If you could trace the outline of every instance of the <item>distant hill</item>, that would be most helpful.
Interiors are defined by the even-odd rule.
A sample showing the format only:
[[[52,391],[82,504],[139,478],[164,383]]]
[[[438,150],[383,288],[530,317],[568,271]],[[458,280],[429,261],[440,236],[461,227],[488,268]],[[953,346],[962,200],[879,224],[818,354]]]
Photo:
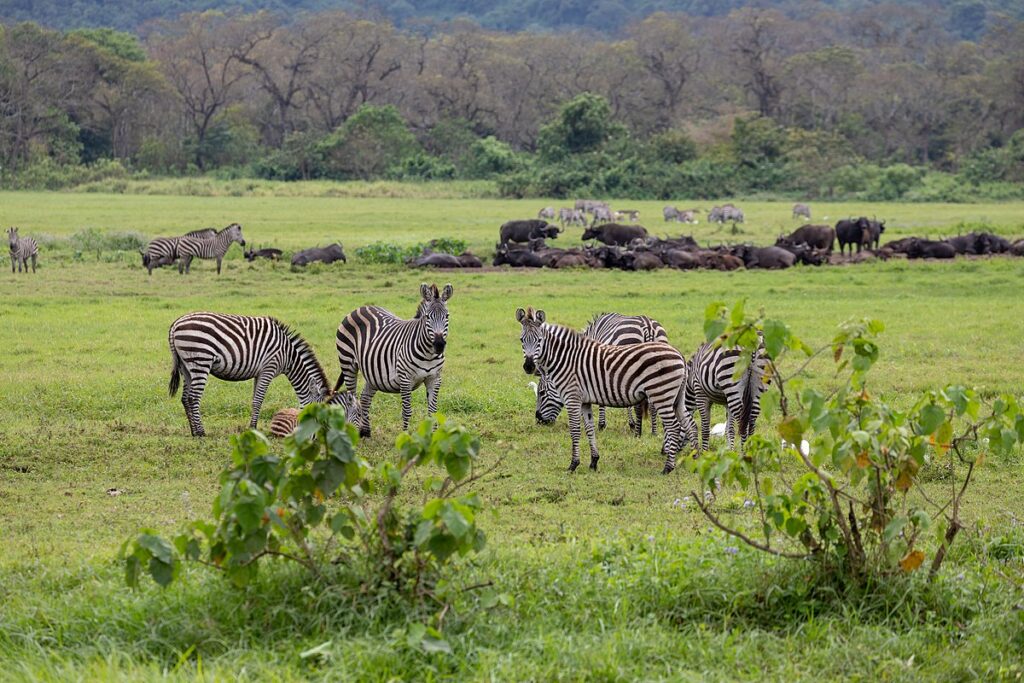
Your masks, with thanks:
[[[443,21],[461,17],[472,19],[487,28],[506,31],[535,30],[539,31],[584,28],[610,33],[618,32],[624,25],[657,11],[676,11],[698,16],[722,15],[745,5],[772,6],[791,14],[806,14],[827,5],[846,12],[881,4],[874,0],[824,0],[820,2],[792,0],[542,0],[128,0],[113,2],[106,0],[0,0],[0,21],[33,21],[53,28],[108,27],[135,32],[148,21],[176,16],[182,13],[212,9],[251,12],[263,9],[290,14],[305,11],[341,10],[390,19],[400,25],[413,19],[426,18]],[[952,31],[967,39],[974,39],[1002,14],[1024,19],[1024,3],[1019,0],[902,0],[891,4],[932,8],[940,14]]]

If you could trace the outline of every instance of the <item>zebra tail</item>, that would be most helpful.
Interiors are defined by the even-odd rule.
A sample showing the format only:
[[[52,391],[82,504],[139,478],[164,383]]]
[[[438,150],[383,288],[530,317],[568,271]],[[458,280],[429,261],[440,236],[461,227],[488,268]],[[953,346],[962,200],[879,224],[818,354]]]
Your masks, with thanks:
[[[751,354],[750,363],[740,380],[742,387],[742,396],[739,420],[739,433],[741,440],[747,435],[751,419],[754,403],[757,399],[757,384],[760,380],[757,370],[757,351]]]
[[[173,397],[177,394],[180,385],[181,369],[181,360],[176,351],[172,348],[172,370],[169,385],[169,395]]]
[[[341,371],[335,385],[333,389],[333,394],[339,393],[345,385],[345,376],[344,371]]]

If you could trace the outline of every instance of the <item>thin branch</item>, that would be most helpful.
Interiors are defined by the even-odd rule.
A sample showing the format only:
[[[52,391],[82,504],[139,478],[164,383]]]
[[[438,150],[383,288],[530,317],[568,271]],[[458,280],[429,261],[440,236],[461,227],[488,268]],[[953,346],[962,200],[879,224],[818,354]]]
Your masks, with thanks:
[[[748,545],[765,552],[778,556],[793,559],[809,559],[813,554],[803,554],[786,552],[766,545],[754,540],[742,533],[725,525],[711,512],[710,507],[704,504],[696,492],[691,491],[691,495],[707,519],[715,526],[724,532],[741,540]]]

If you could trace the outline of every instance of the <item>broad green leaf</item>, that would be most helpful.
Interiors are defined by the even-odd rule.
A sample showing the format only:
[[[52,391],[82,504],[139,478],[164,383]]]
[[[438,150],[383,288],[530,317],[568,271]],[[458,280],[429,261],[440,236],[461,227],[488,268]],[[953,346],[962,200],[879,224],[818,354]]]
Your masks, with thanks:
[[[919,424],[922,434],[927,435],[933,434],[946,419],[946,414],[944,410],[935,404],[927,404],[921,410],[919,416]]]
[[[883,533],[883,537],[886,543],[891,542],[901,532],[908,522],[907,516],[897,516],[887,525]]]
[[[161,537],[148,533],[142,533],[137,540],[139,546],[147,550],[150,554],[161,562],[169,565],[172,561],[173,547]]]

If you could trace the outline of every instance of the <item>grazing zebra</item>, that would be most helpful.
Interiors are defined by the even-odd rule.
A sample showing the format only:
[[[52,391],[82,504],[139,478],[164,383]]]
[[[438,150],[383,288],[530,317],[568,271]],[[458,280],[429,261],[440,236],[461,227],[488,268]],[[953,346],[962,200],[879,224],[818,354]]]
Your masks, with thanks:
[[[182,237],[158,237],[150,241],[142,255],[143,266],[147,268],[150,276],[153,269],[171,264],[179,258],[178,245]],[[212,227],[188,232],[184,237],[208,238],[216,235],[217,231]]]
[[[691,360],[687,394],[687,409],[691,412],[700,411],[702,443],[697,444],[698,453],[708,446],[710,431],[710,408],[712,404],[724,405],[726,409],[726,431],[729,449],[735,448],[735,434],[738,426],[741,446],[754,431],[760,411],[760,397],[766,388],[765,376],[769,361],[764,351],[763,342],[752,355],[750,364],[739,378],[735,378],[736,366],[741,350],[716,347],[712,341],[700,346]]]
[[[682,355],[667,343],[655,342],[618,346],[602,344],[570,328],[545,323],[545,311],[519,308],[515,315],[522,327],[521,342],[524,355],[524,369],[529,375],[539,370],[548,387],[558,394],[567,409],[572,446],[572,457],[568,471],[575,471],[579,464],[580,420],[584,420],[591,451],[590,469],[596,470],[599,457],[592,415],[592,404],[614,407],[634,406],[646,398],[661,417],[665,434],[662,452],[667,457],[663,473],[670,473],[675,467],[675,457],[685,442],[696,440],[696,427],[685,406],[687,364]]]
[[[605,313],[595,317],[583,331],[584,335],[604,344],[617,345],[624,345],[658,341],[668,343],[668,337],[661,323],[646,316],[625,316],[614,313]],[[650,411],[646,400],[635,406],[635,419],[633,409],[627,409],[630,428],[638,438],[642,435],[643,414],[650,413],[652,436],[657,434],[656,414]],[[599,409],[598,429],[604,430],[606,426],[606,413],[605,406],[601,405]]]
[[[24,267],[24,272],[28,274],[28,260],[31,259],[32,268],[32,272],[35,273],[36,269],[38,250],[38,246],[35,240],[30,237],[19,237],[18,231],[18,227],[9,227],[8,234],[12,272],[16,272],[14,267],[17,263],[17,272],[22,272],[22,267]]]
[[[803,217],[811,221],[811,209],[807,204],[801,203],[797,203],[793,206],[792,213],[793,218]]]
[[[180,258],[178,269],[180,274],[190,272],[190,261],[194,258],[211,259],[217,259],[217,273],[220,274],[223,257],[229,249],[232,243],[237,242],[244,247],[245,241],[242,235],[242,228],[238,223],[233,223],[211,237],[201,238],[185,236],[179,239],[177,246],[177,253]]]
[[[364,306],[351,312],[341,322],[336,333],[336,344],[341,370],[336,390],[344,383],[350,392],[356,392],[357,373],[362,370],[364,385],[360,400],[360,435],[370,437],[370,409],[374,393],[401,393],[403,430],[408,429],[411,416],[411,393],[423,383],[426,388],[428,417],[436,412],[448,332],[449,317],[447,303],[453,292],[451,284],[446,284],[440,292],[436,286],[423,283],[420,289],[422,299],[412,320],[405,320],[378,306]]]
[[[354,396],[332,393],[324,371],[308,343],[296,332],[272,317],[256,317],[200,312],[180,316],[171,326],[168,337],[173,362],[169,386],[170,396],[176,395],[182,377],[184,381],[181,399],[193,436],[205,436],[200,414],[200,403],[209,375],[228,381],[255,380],[250,428],[256,427],[266,391],[274,377],[284,374],[291,383],[302,406],[321,401],[343,405],[349,410],[354,406]]]

